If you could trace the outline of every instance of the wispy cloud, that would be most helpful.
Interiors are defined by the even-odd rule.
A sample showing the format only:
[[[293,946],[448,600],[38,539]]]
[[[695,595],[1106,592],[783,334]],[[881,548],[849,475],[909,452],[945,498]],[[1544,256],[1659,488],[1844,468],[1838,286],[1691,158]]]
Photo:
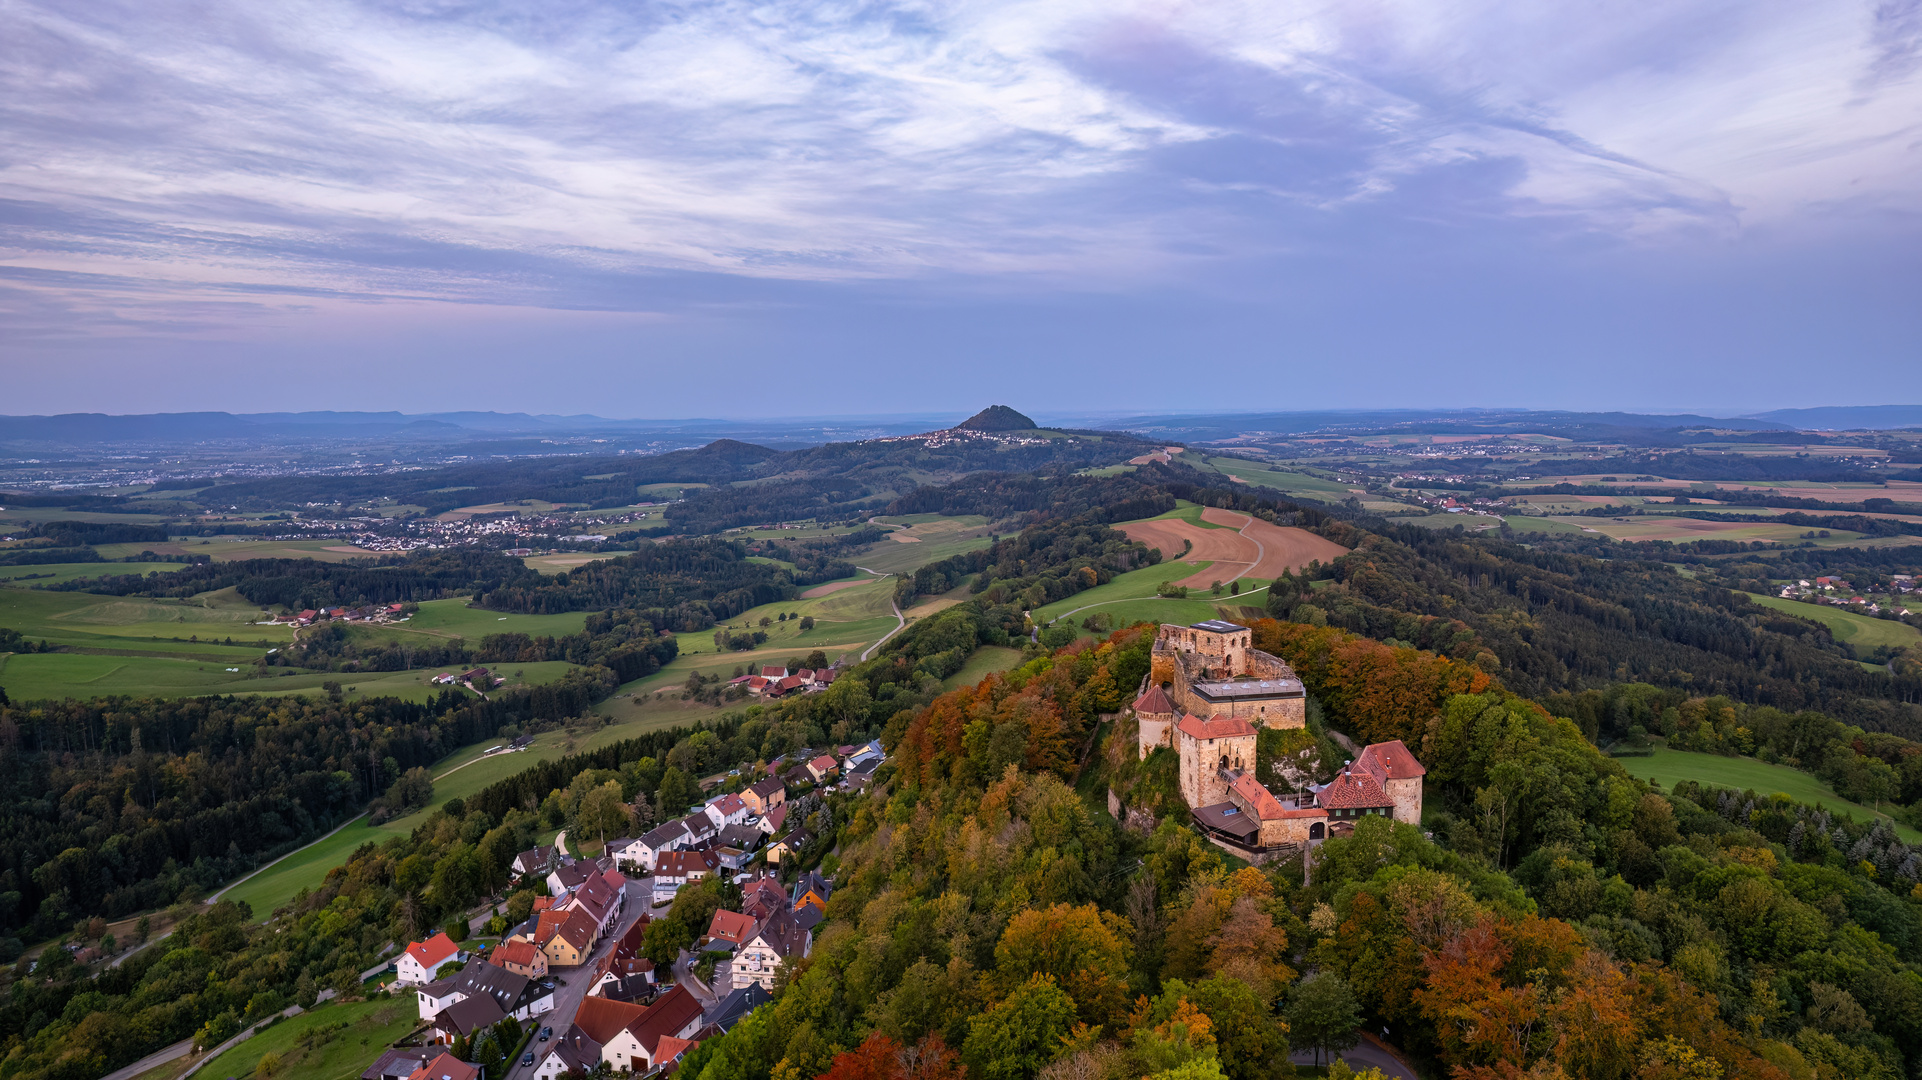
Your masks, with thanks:
[[[819,281],[909,280],[932,275],[1096,284],[1137,281],[1404,221],[1472,226],[1493,222],[1642,242],[1740,230],[1842,205],[1914,213],[1921,96],[1916,2],[1764,4],[1716,0],[1590,8],[1480,3],[881,2],[777,3],[408,2],[161,5],[0,1],[0,258],[19,271],[12,284],[84,308],[122,297],[103,324],[166,325],[168,303],[276,305],[302,294],[647,309],[663,274]]]

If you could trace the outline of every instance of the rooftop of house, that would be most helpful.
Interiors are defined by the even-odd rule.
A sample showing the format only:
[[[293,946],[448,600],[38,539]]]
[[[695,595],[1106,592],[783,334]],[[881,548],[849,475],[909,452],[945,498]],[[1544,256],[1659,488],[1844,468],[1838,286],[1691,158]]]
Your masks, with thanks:
[[[1373,775],[1366,771],[1351,768],[1345,769],[1316,794],[1319,805],[1329,809],[1378,808],[1393,805],[1393,801]]]
[[[1191,625],[1189,628],[1217,633],[1230,633],[1248,629],[1240,625],[1220,620],[1205,620]]]

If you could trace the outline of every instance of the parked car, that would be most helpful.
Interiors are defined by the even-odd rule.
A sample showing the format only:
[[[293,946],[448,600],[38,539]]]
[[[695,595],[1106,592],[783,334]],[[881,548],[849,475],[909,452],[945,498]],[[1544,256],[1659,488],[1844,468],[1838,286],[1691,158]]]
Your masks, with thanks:
[[[552,1027],[543,1027],[539,1033],[539,1041],[546,1042],[552,1037]]]
[[[534,1064],[535,1058],[533,1053],[530,1050],[522,1055],[520,1062],[521,1066],[530,1066]]]

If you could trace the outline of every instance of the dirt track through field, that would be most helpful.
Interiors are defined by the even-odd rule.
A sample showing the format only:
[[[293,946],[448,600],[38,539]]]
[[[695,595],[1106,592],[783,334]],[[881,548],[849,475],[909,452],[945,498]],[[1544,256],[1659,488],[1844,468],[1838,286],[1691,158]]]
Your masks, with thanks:
[[[1207,588],[1216,580],[1227,582],[1243,577],[1270,579],[1289,569],[1297,569],[1314,560],[1331,561],[1348,549],[1300,528],[1282,527],[1224,509],[1206,507],[1201,514],[1203,521],[1227,528],[1205,529],[1174,518],[1123,523],[1115,527],[1131,538],[1157,548],[1168,558],[1180,557],[1184,540],[1194,544],[1184,561],[1209,561],[1212,566],[1175,583],[1192,588]]]

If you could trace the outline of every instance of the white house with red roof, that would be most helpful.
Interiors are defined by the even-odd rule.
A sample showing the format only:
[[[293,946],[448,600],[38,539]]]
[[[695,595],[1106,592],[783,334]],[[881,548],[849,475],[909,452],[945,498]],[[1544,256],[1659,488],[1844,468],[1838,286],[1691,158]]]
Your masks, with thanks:
[[[421,985],[432,982],[438,969],[443,965],[457,958],[461,950],[445,933],[438,933],[425,941],[410,943],[396,962],[397,981],[404,984]]]
[[[744,823],[750,811],[747,802],[738,794],[728,793],[709,800],[703,808],[703,812],[714,821],[717,829],[732,825]]]

